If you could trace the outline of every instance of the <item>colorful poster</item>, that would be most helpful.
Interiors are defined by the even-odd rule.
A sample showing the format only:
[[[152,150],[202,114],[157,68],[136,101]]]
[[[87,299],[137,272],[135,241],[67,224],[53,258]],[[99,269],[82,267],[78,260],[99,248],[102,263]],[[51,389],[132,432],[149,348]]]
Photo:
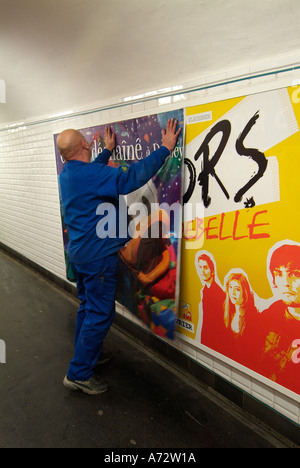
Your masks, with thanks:
[[[299,88],[291,87],[188,108],[186,114],[185,180],[183,193],[184,207],[181,276],[181,297],[176,328],[186,339],[206,350],[211,350],[259,374],[265,382],[273,382],[295,395],[300,396],[300,227],[297,220],[300,170],[299,158],[300,150],[300,131]]]
[[[179,262],[182,219],[181,215],[182,207],[181,201],[183,158],[183,131],[182,131],[176,146],[164,165],[152,180],[139,190],[124,197],[120,197],[119,205],[120,213],[126,212],[125,228],[129,232],[132,239],[124,248],[119,251],[120,262],[117,301],[142,320],[157,335],[173,339],[179,299]],[[117,167],[121,165],[124,169],[146,157],[153,151],[161,146],[162,136],[162,129],[165,129],[169,118],[175,118],[183,130],[183,110],[168,112],[109,124],[116,137],[116,147],[108,164]],[[92,161],[104,148],[104,132],[107,125],[101,125],[80,130],[92,147]],[[64,245],[67,269],[68,267],[68,233],[63,218],[63,209],[61,205]],[[55,144],[58,179],[63,169],[63,164]],[[124,216],[119,221],[124,227]],[[71,280],[71,270],[68,276]],[[56,142],[57,135],[53,138]]]

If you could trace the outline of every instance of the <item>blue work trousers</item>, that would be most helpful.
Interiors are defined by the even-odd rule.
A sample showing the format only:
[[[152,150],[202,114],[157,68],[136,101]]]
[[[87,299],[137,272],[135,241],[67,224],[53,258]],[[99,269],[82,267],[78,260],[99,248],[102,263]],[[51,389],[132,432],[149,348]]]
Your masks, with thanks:
[[[89,264],[73,265],[77,275],[77,281],[78,297],[80,300],[80,306],[77,315],[75,338],[75,351],[67,375],[70,379],[85,381],[92,377],[94,373],[94,368],[101,354],[104,339],[112,324],[115,314],[115,301],[117,284],[118,264],[119,263],[118,254],[116,253],[105,258]]]

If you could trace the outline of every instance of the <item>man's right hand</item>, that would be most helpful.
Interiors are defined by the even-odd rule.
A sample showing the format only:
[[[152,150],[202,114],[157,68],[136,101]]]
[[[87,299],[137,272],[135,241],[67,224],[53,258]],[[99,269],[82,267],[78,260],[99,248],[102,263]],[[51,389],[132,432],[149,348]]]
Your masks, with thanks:
[[[166,130],[162,130],[162,146],[164,146],[169,149],[170,153],[173,150],[176,144],[179,135],[181,131],[180,127],[176,133],[177,121],[178,120],[173,121],[173,119],[169,119],[168,121]]]

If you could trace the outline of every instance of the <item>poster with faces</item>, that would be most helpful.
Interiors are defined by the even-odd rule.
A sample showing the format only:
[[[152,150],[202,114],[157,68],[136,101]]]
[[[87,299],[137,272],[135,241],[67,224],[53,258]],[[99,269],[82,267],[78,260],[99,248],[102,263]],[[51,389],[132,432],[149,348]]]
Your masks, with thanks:
[[[260,379],[299,399],[300,393],[300,227],[297,219],[299,196],[300,162],[300,130],[299,87],[290,87],[193,107],[186,109],[185,169],[184,192],[184,222],[183,227],[181,300],[177,323],[177,331],[193,344],[239,368],[248,368]]]

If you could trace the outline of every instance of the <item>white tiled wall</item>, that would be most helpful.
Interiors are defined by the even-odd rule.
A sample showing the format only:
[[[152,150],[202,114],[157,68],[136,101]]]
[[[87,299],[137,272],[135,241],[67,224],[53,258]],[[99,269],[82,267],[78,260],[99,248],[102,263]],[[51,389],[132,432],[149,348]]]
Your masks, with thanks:
[[[278,87],[291,85],[297,78],[297,73],[292,72],[284,75],[276,75],[266,78],[242,81],[235,84],[194,92],[163,100],[157,99],[110,109],[94,112],[84,115],[49,121],[42,123],[24,123],[23,125],[0,130],[0,241],[61,278],[65,278],[65,270],[56,169],[53,135],[66,128],[83,128],[115,121],[188,106],[252,93]],[[255,374],[234,368],[225,360],[204,352],[177,334],[174,346],[195,360],[293,421],[300,424],[299,401],[295,401],[294,396],[284,395],[277,388],[270,388],[267,381],[257,381]],[[119,312],[132,320],[137,320],[120,306]],[[237,71],[231,77],[243,74]]]
[[[59,227],[60,220],[58,200],[58,189],[55,171],[55,161],[53,157],[53,147],[51,129],[46,125],[32,127],[12,129],[0,134],[0,192],[1,196],[0,209],[0,241],[56,274],[63,276],[63,266],[61,240],[61,235]]]

